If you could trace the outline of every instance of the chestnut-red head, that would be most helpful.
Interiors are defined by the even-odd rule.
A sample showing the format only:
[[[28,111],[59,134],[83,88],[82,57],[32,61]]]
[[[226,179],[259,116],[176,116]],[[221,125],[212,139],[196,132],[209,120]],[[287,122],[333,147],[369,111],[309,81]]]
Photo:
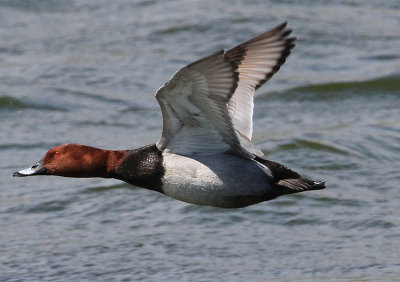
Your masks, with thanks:
[[[49,150],[43,158],[39,162],[28,168],[14,173],[13,176],[20,177],[36,175],[54,175],[72,177],[105,177],[107,170],[108,151],[88,146],[77,144],[67,144],[63,145],[57,146]]]

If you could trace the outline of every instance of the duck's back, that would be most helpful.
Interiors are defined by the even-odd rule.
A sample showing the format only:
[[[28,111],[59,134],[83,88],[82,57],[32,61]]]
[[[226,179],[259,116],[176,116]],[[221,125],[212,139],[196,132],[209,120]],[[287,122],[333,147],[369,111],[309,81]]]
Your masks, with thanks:
[[[189,157],[168,153],[163,153],[163,160],[164,174],[162,178],[162,192],[171,197],[179,200],[195,204],[231,208],[243,207],[260,202],[265,201],[272,190],[271,183],[273,178],[270,170],[266,167],[256,161],[243,158],[236,155],[224,153],[213,155],[196,155]]]

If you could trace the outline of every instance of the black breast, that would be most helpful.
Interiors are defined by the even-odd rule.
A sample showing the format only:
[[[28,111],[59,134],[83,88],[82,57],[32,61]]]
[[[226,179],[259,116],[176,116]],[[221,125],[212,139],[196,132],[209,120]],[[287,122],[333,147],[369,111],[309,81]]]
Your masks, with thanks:
[[[155,144],[151,144],[134,150],[128,150],[121,164],[116,169],[114,178],[116,178],[139,187],[145,188],[156,191],[161,192],[161,179],[164,174],[164,169],[162,165],[163,159],[161,151],[157,148]]]

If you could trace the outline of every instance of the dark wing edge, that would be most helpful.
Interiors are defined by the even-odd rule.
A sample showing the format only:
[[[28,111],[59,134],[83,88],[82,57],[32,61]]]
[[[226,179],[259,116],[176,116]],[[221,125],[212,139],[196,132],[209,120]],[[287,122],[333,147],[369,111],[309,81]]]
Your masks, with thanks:
[[[285,62],[287,57],[291,54],[290,50],[295,47],[296,37],[286,37],[292,33],[292,29],[285,29],[287,25],[287,21],[278,26],[235,47],[225,52],[225,55],[231,62],[240,67],[244,63],[247,61],[255,60],[259,53],[258,47],[265,49],[279,47],[281,42],[284,47],[283,51],[270,52],[270,53],[279,55],[274,66],[273,66],[271,71],[265,73],[264,78],[258,81],[258,82],[255,86],[255,91],[259,88],[275,74]],[[254,50],[254,54],[247,53],[250,49]]]

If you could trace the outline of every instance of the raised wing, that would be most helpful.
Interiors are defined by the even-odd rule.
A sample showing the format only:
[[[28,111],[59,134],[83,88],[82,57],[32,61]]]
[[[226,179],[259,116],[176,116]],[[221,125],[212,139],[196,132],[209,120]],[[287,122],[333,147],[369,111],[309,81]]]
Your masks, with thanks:
[[[276,73],[284,63],[289,55],[291,49],[295,46],[294,42],[297,38],[286,38],[292,30],[284,30],[287,23],[284,23],[279,26],[248,41],[233,48],[226,52],[225,57],[231,61],[238,65],[239,80],[238,85],[233,95],[228,104],[229,111],[236,133],[249,142],[251,142],[253,126],[252,120],[253,114],[253,101],[255,91],[260,87]]]
[[[162,135],[157,143],[158,149],[183,155],[200,154],[212,154],[229,151],[247,158],[253,158],[264,154],[251,144],[252,130],[253,100],[254,92],[274,74],[284,62],[294,44],[294,38],[286,38],[291,30],[284,31],[285,23],[226,52],[221,51],[193,63],[181,69],[162,87],[157,91],[156,96],[163,114],[163,128]]]

